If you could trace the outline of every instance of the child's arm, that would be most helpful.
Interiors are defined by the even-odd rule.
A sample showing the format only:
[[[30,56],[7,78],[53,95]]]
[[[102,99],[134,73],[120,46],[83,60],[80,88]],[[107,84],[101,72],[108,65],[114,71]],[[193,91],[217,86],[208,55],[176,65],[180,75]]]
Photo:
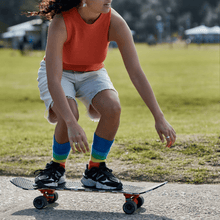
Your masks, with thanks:
[[[167,138],[167,146],[169,147],[175,142],[176,136],[174,129],[171,126],[165,119],[163,113],[160,108],[157,102],[151,87],[140,65],[138,57],[131,32],[128,26],[124,20],[116,11],[112,10],[111,27],[110,25],[109,40],[112,41],[116,41],[118,45],[120,51],[126,68],[130,77],[130,78],[143,100],[146,104],[152,113],[155,119],[155,126],[160,138],[163,143],[164,139],[163,135]]]
[[[89,149],[85,133],[78,123],[71,110],[64,92],[61,85],[61,81],[63,70],[62,57],[63,49],[63,45],[67,38],[67,34],[65,25],[63,17],[60,15],[56,15],[53,19],[49,28],[47,45],[46,54],[46,66],[48,83],[48,87],[53,100],[55,105],[63,119],[66,123],[68,131],[69,139],[71,146],[74,152],[73,143],[77,142],[78,144],[76,147],[78,151],[85,151],[89,151]],[[85,144],[86,150],[84,147]],[[80,150],[79,147],[82,149]]]

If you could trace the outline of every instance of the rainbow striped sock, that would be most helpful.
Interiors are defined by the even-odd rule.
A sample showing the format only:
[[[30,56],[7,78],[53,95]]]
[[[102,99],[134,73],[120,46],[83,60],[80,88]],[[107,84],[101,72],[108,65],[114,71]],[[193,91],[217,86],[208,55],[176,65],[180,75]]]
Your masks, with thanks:
[[[98,163],[105,162],[106,159],[109,153],[111,147],[114,141],[109,141],[105,139],[99,137],[95,134],[94,133],[93,143],[91,152],[91,156],[90,160],[95,163]]]
[[[70,144],[69,142],[62,144],[57,143],[55,139],[55,137],[54,135],[53,142],[53,161],[60,164],[64,169],[65,167],[66,161],[69,155],[71,149]]]

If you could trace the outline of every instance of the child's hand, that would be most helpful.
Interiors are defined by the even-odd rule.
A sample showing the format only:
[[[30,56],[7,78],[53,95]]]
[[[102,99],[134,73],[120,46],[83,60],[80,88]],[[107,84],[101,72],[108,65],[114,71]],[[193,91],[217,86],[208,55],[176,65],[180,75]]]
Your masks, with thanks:
[[[167,142],[166,147],[170,147],[174,144],[176,139],[176,135],[175,131],[172,127],[166,120],[167,119],[163,118],[160,120],[155,122],[155,127],[160,138],[163,144],[164,142],[164,137],[165,137]]]
[[[91,151],[89,150],[89,146],[88,144],[86,135],[84,131],[78,123],[67,127],[68,131],[68,134],[70,145],[73,151],[74,154],[75,152],[75,148],[80,152],[81,152],[85,153]]]

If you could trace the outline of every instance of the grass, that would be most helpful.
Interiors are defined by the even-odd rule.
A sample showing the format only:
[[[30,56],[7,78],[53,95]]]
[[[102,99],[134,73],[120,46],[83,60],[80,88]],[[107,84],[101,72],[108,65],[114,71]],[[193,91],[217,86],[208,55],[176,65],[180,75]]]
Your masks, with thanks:
[[[119,178],[130,180],[159,181],[167,180],[175,182],[202,183],[220,183],[219,171],[220,161],[220,140],[219,127],[220,121],[219,52],[219,45],[205,45],[199,48],[191,44],[187,49],[180,45],[174,45],[172,50],[166,45],[160,45],[153,48],[143,44],[136,44],[137,49],[142,67],[154,91],[158,101],[167,119],[177,132],[177,142],[169,149],[165,148],[163,144],[159,142],[158,136],[155,130],[153,117],[136,91],[129,78],[122,61],[119,51],[115,49],[110,50],[105,65],[114,85],[119,92],[122,108],[121,123],[108,161]],[[39,92],[37,86],[37,71],[44,52],[34,52],[29,56],[22,57],[19,52],[5,49],[0,49],[1,64],[0,69],[0,126],[0,175],[21,175],[32,176],[35,169],[42,168],[51,157],[51,145],[54,128],[44,118],[45,108],[43,103],[39,98]],[[83,171],[84,165],[90,155],[70,154],[67,175],[79,177]],[[79,123],[85,130],[89,143],[92,144],[92,137],[97,124],[88,120],[84,106],[79,102],[80,119]]]

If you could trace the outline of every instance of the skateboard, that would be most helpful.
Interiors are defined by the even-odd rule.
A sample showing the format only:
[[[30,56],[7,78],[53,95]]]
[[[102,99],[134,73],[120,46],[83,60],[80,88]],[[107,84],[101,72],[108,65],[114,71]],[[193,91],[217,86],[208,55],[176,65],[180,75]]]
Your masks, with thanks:
[[[130,185],[123,185],[123,189],[121,190],[111,190],[91,188],[88,188],[82,185],[82,183],[78,182],[67,182],[61,186],[58,187],[54,189],[48,188],[37,188],[31,180],[20,177],[18,177],[10,180],[11,183],[15,185],[15,186],[23,189],[24,190],[38,190],[44,195],[36,197],[33,201],[33,205],[34,205],[36,209],[41,209],[45,208],[48,204],[54,203],[58,198],[58,193],[55,191],[60,191],[64,190],[69,191],[80,191],[87,192],[110,193],[120,193],[124,195],[125,197],[125,202],[123,206],[123,211],[127,214],[132,214],[139,208],[144,204],[144,198],[140,195],[151,191],[163,186],[168,182],[164,182],[149,188],[145,187],[141,187]]]

